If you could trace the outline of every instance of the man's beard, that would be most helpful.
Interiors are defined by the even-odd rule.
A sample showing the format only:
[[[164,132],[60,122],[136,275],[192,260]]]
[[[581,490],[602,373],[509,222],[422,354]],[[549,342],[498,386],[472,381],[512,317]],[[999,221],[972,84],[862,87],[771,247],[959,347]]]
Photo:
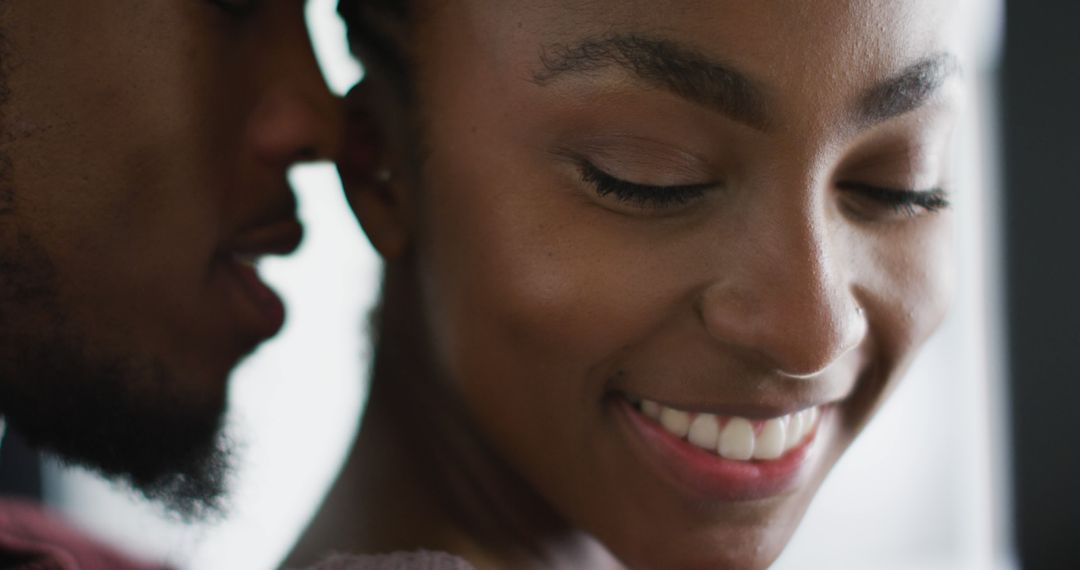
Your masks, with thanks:
[[[198,408],[183,405],[183,379],[175,377],[161,361],[150,357],[104,352],[78,330],[61,305],[55,268],[44,250],[29,234],[20,231],[16,204],[4,212],[2,200],[5,194],[18,200],[11,186],[10,165],[0,153],[0,416],[31,445],[56,455],[64,463],[87,467],[108,477],[124,481],[183,520],[212,518],[222,515],[230,444],[221,434],[223,406]]]
[[[32,445],[58,456],[62,462],[87,467],[109,477],[125,481],[184,521],[222,515],[230,444],[221,434],[223,406],[183,406],[183,378],[176,378],[163,362],[151,357],[101,349],[72,322],[60,299],[55,267],[45,251],[29,232],[21,230],[13,164],[5,150],[18,143],[5,116],[10,97],[7,81],[11,51],[0,25],[0,417]]]

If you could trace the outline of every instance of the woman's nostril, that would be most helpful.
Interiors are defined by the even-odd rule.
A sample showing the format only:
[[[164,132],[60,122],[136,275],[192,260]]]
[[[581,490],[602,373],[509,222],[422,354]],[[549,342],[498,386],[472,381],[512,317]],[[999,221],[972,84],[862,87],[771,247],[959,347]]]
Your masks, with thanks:
[[[838,298],[835,294],[846,289],[839,285],[822,288],[738,285],[732,281],[709,288],[695,304],[699,319],[714,342],[725,349],[743,353],[752,358],[765,361],[778,372],[790,377],[807,378],[816,376],[861,343],[867,329],[864,310],[852,299]]]

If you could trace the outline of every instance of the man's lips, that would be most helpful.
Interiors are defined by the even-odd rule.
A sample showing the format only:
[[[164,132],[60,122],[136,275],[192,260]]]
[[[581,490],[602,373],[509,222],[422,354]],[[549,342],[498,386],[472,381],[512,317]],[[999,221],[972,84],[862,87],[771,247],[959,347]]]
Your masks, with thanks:
[[[299,221],[294,218],[288,218],[248,230],[238,236],[226,246],[225,251],[230,255],[245,258],[257,258],[264,255],[286,255],[294,252],[299,246],[303,237],[303,227]]]
[[[294,218],[286,218],[244,231],[224,248],[219,256],[220,263],[224,266],[230,283],[232,283],[230,296],[238,323],[245,333],[259,340],[270,338],[280,330],[285,321],[285,307],[281,299],[259,276],[256,264],[261,257],[267,255],[285,255],[294,252],[303,239],[303,226]]]

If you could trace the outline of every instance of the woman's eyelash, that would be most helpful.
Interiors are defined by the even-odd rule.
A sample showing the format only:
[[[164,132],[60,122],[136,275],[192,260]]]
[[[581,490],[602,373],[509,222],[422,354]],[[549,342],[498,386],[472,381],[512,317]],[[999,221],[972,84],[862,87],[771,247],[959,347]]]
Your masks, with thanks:
[[[640,207],[664,208],[684,205],[700,197],[716,184],[703,184],[662,186],[641,184],[620,179],[600,169],[587,161],[581,161],[580,166],[582,180],[592,186],[600,197],[611,196],[620,201]],[[890,188],[855,182],[842,182],[837,185],[840,189],[858,194],[887,206],[894,211],[909,216],[916,216],[920,211],[932,213],[946,209],[951,206],[947,191],[943,189],[917,190]]]
[[[611,196],[618,200],[640,207],[664,208],[684,205],[700,197],[716,184],[702,184],[661,186],[641,184],[620,179],[601,170],[587,161],[583,161],[580,165],[582,180],[593,187],[601,197]]]
[[[837,185],[839,189],[856,193],[892,208],[896,212],[911,216],[917,215],[920,210],[931,213],[949,208],[951,204],[947,193],[944,189],[938,188],[927,190],[913,190],[889,188],[854,182],[842,182]]]

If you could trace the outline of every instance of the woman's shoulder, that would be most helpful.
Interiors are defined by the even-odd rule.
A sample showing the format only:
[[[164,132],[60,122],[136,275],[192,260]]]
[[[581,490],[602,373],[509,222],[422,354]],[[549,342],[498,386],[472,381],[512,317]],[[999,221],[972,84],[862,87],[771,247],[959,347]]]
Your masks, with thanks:
[[[304,570],[476,570],[473,566],[461,558],[444,552],[422,551],[413,552],[397,552],[388,554],[370,555],[333,554],[317,564]]]

